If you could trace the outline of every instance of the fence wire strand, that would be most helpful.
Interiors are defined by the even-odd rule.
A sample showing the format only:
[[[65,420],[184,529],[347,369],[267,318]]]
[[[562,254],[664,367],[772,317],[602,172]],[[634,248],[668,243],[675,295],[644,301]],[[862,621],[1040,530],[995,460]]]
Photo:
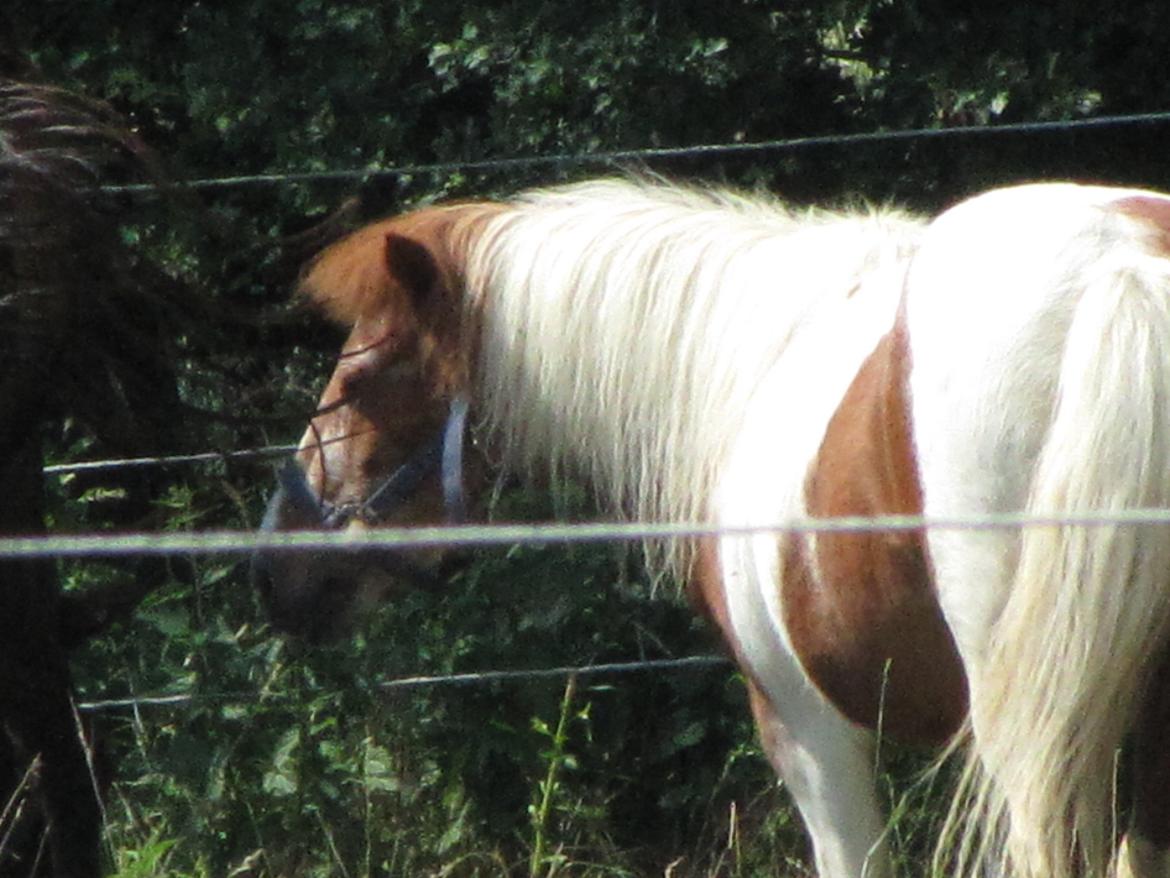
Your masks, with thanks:
[[[63,476],[86,472],[210,463],[246,461],[263,461],[292,454],[298,446],[290,444],[258,447],[258,448],[224,452],[214,451],[188,454],[69,462],[44,466],[41,472],[46,475]]]
[[[578,524],[495,525],[392,528],[355,534],[316,531],[273,533],[237,532],[175,534],[97,534],[63,537],[0,538],[0,559],[104,557],[135,554],[210,554],[241,555],[260,550],[280,552],[401,550],[424,548],[465,548],[498,545],[573,543],[678,538],[752,536],[785,533],[864,533],[931,529],[996,529],[1030,527],[1170,526],[1170,509],[1138,509],[1104,513],[1045,515],[1006,513],[947,519],[907,516],[851,517],[795,520],[773,525],[732,527],[606,522]],[[723,657],[706,655],[669,659],[652,659],[590,665],[410,676],[381,681],[375,687],[384,692],[462,685],[481,685],[589,675],[697,670],[731,663]],[[77,706],[86,712],[149,708],[186,707],[197,702],[247,703],[263,699],[257,692],[178,693],[86,701]]]
[[[171,183],[171,187],[195,190],[218,190],[258,186],[339,182],[368,182],[380,179],[418,176],[430,174],[504,171],[546,166],[614,165],[665,160],[789,152],[806,149],[926,140],[1025,134],[1072,132],[1170,122],[1170,110],[1145,113],[1101,116],[1074,120],[1008,123],[818,135],[745,143],[704,144],[678,147],[650,148],[447,162],[423,163],[398,166],[255,174],[193,179]],[[105,193],[148,194],[160,189],[155,183],[101,187]]]
[[[291,553],[410,551],[429,549],[467,549],[497,546],[631,542],[654,540],[744,537],[788,534],[901,532],[928,530],[998,530],[1028,527],[1101,527],[1170,525],[1170,509],[1151,508],[1077,513],[1051,513],[1006,512],[949,517],[914,515],[852,516],[829,518],[803,518],[769,523],[734,525],[637,522],[611,522],[450,525],[391,527],[357,531],[241,531],[98,533],[86,534],[0,537],[0,559],[17,560],[196,555],[245,556],[257,552],[284,554]]]
[[[713,655],[699,655],[672,659],[653,659],[574,666],[559,666],[543,668],[497,670],[436,675],[409,676],[379,681],[374,688],[383,693],[414,689],[519,682],[547,679],[560,679],[570,676],[584,677],[657,671],[668,673],[732,666],[729,659]],[[264,695],[254,692],[240,691],[217,693],[180,693],[133,696],[85,701],[78,704],[78,709],[84,712],[95,712],[143,708],[186,707],[195,702],[218,702],[234,704],[273,699],[281,696]]]
[[[554,155],[415,164],[383,168],[365,168],[226,176],[173,182],[170,186],[193,189],[231,188],[261,184],[276,185],[336,181],[366,181],[379,178],[438,173],[503,170],[544,165],[616,164],[625,162],[783,151],[811,148],[926,139],[1087,130],[1170,122],[1170,110],[1145,113],[1112,115],[1071,120],[891,130],[831,135],[818,135],[750,143],[703,144],[684,147],[649,148]],[[61,475],[109,469],[270,458],[293,452],[296,446],[287,445],[237,451],[62,463],[44,467],[44,474]],[[102,191],[117,193],[154,192],[160,187],[155,184],[135,184],[102,187]]]

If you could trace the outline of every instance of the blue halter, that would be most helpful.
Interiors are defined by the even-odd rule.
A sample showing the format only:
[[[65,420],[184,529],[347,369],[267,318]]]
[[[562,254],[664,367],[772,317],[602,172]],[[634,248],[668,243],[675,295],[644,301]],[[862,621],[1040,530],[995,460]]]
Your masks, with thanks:
[[[438,470],[442,489],[447,523],[462,523],[466,517],[466,504],[463,479],[463,453],[469,404],[466,396],[458,395],[451,400],[447,417],[441,430],[391,473],[363,502],[334,505],[324,503],[316,497],[306,480],[302,469],[291,459],[278,471],[278,479],[287,503],[307,519],[316,521],[327,528],[341,528],[356,519],[373,525],[387,518],[416,492],[423,480]]]

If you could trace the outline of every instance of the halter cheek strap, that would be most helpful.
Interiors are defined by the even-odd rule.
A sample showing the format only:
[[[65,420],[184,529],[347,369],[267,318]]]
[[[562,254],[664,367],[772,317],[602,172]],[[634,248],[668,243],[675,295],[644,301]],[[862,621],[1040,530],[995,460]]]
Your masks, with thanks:
[[[361,503],[336,506],[321,503],[310,488],[300,467],[291,460],[278,472],[279,483],[288,504],[305,519],[315,521],[327,528],[341,528],[354,519],[375,523],[388,517],[417,491],[423,480],[438,470],[443,494],[447,523],[456,524],[465,520],[466,506],[463,478],[463,450],[469,404],[465,396],[459,395],[452,399],[444,425],[435,437],[417,450]]]
[[[466,498],[464,484],[464,452],[469,406],[469,402],[466,396],[458,395],[451,400],[447,421],[443,431],[443,446],[440,475],[447,521],[450,524],[460,524],[466,520]]]
[[[401,465],[360,505],[346,519],[356,517],[371,523],[384,519],[405,502],[416,491],[423,480],[438,468],[443,495],[447,523],[456,524],[465,520],[466,506],[463,481],[463,450],[469,404],[465,396],[458,396],[452,399],[444,426],[434,438],[419,449]]]
[[[283,504],[271,503],[260,528],[265,531],[280,529],[282,516],[277,514],[282,505],[290,511],[297,522],[314,526],[322,524],[326,517],[319,500],[310,487],[302,470],[293,460],[289,459],[277,472],[279,491]]]

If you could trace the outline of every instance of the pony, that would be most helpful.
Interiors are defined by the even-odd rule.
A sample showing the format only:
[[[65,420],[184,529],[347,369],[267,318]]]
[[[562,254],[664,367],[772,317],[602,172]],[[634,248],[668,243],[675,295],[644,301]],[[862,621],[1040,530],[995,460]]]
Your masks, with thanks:
[[[571,474],[588,480],[610,511],[641,521],[703,524],[713,535],[657,540],[646,547],[654,572],[680,578],[741,668],[762,746],[804,819],[820,878],[881,878],[892,873],[886,822],[873,788],[877,736],[964,752],[964,768],[936,856],[935,869],[1032,878],[1165,875],[1170,867],[1170,754],[1157,743],[1170,717],[1170,535],[1166,522],[1120,523],[1109,515],[1170,505],[1170,194],[1054,181],[997,189],[960,202],[930,221],[892,209],[796,210],[769,196],[637,179],[605,179],[524,192],[508,200],[426,207],[361,228],[323,251],[302,275],[301,291],[350,333],[290,469],[284,470],[262,527],[356,529],[447,521],[462,504],[461,481],[483,486],[458,463],[464,417],[493,464],[518,475]],[[257,554],[254,576],[275,627],[315,637],[348,627],[368,606],[436,573],[439,551]],[[920,516],[924,526],[882,531],[767,529],[785,521],[894,514]],[[929,522],[1005,514],[1048,516],[1043,523],[1013,527],[926,527]],[[1116,766],[1123,748],[1133,763],[1124,789]]]

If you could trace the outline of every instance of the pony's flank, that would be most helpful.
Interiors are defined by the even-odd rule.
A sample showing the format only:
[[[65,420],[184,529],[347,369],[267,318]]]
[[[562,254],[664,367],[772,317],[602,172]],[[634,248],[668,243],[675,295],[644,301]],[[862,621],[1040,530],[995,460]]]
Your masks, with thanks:
[[[920,223],[890,212],[797,213],[768,198],[622,181],[606,181],[527,194],[486,224],[469,257],[466,273],[470,302],[482,327],[478,380],[484,414],[509,463],[524,470],[551,464],[555,473],[570,472],[587,477],[613,511],[649,521],[710,522],[709,498],[731,441],[761,381],[799,332],[816,321],[827,305],[855,293],[867,273],[884,264],[900,265],[913,247]],[[651,555],[679,574],[690,562],[689,547],[677,544]]]

